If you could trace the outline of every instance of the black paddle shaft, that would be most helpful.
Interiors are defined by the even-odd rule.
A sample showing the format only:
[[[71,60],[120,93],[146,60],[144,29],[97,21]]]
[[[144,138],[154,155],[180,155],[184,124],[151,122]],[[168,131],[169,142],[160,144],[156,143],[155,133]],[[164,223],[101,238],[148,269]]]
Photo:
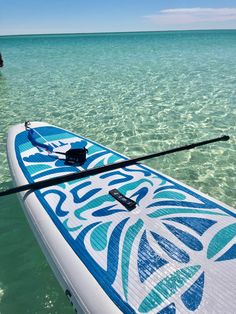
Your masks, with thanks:
[[[0,192],[0,197],[3,196],[25,191],[30,190],[37,190],[51,186],[74,180],[79,179],[93,175],[101,174],[101,173],[133,165],[141,161],[170,154],[181,151],[188,150],[201,146],[220,141],[228,141],[230,137],[225,135],[220,137],[212,139],[205,141],[194,143],[187,145],[171,149],[161,152],[151,154],[127,160],[122,161],[112,164],[94,168],[80,172],[72,173],[54,178],[51,178],[44,180],[28,184],[16,187]]]

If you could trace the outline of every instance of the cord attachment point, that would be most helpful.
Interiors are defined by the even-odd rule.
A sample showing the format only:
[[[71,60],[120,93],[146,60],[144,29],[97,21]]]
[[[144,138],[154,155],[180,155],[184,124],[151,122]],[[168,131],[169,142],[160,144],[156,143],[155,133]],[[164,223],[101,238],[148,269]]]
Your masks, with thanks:
[[[30,125],[31,125],[30,121],[25,121],[24,124],[26,130],[29,130],[30,129]]]

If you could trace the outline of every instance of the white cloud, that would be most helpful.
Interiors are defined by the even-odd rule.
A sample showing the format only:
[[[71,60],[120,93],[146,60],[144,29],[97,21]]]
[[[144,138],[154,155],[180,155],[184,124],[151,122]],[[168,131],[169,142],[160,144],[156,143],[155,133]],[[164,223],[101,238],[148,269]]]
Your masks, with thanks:
[[[161,10],[158,14],[145,16],[146,19],[153,23],[161,28],[171,27],[182,28],[194,28],[204,26],[209,26],[209,27],[218,25],[221,26],[227,26],[228,21],[232,26],[232,21],[236,28],[236,8],[175,8],[169,9]]]

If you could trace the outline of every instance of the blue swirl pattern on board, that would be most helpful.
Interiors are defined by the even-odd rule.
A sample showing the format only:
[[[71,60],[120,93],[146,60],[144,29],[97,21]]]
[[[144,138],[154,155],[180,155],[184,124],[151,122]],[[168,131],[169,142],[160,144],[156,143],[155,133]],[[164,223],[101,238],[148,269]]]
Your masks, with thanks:
[[[155,272],[155,271],[163,266],[168,263],[168,261],[160,257],[153,249],[150,245],[147,239],[146,235],[146,231],[144,231],[139,244],[138,259],[138,263],[137,261],[138,266],[139,276],[140,280],[142,283]]]
[[[191,286],[191,287],[184,292],[181,297],[182,300],[187,309],[188,309],[191,311],[195,311],[199,306],[201,302],[203,294],[204,280],[204,273],[202,273],[199,277]]]
[[[200,253],[207,259],[217,263],[236,259],[235,226],[232,222],[236,215],[229,210],[181,185],[141,165],[137,165],[97,175],[95,181],[91,177],[48,188],[43,192],[38,191],[36,194],[47,212],[56,216],[55,222],[70,245],[109,296],[124,313],[132,313],[136,312],[147,313],[154,311],[160,314],[175,314],[181,302],[186,311],[193,312],[200,308],[204,295],[204,285],[208,277],[207,272],[201,270],[201,266],[194,262],[193,254]],[[30,152],[32,148],[28,143],[27,132],[20,133],[16,138],[16,151],[19,162],[29,182],[48,176],[52,176],[56,174],[80,171],[90,167],[114,162],[125,158],[97,144],[72,134],[53,127],[41,127],[37,130],[46,138],[55,139],[50,144],[54,147],[66,146],[68,139],[71,146],[79,142],[88,146],[88,157],[86,163],[79,169],[75,167],[65,165],[64,161],[46,154],[41,148],[33,148],[32,155],[27,154],[26,146]],[[108,194],[109,190],[114,187],[119,189],[122,193],[136,201],[140,214],[128,211]],[[210,241],[206,244],[203,240],[203,235],[208,234]],[[221,226],[223,217],[226,222]],[[177,292],[180,297],[176,300]],[[177,270],[173,266],[178,265]]]

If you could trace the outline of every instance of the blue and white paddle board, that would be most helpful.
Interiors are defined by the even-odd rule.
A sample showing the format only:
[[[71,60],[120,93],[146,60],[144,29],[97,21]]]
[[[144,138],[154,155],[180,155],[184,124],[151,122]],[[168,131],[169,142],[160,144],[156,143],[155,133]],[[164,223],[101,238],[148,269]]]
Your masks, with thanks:
[[[183,184],[144,165],[134,165],[39,190],[20,193],[20,198],[29,223],[57,278],[74,308],[78,312],[82,310],[87,313],[156,313],[163,314],[186,313],[236,313],[235,291],[236,287],[236,211],[229,207]],[[9,130],[7,147],[9,164],[13,179],[17,186],[117,162],[127,158],[99,144],[60,128],[42,122],[34,122],[29,126],[34,130],[35,142],[30,137],[23,123],[15,126]],[[66,164],[63,156],[59,157],[53,151],[65,152],[79,143],[88,149],[87,160],[81,167]],[[112,196],[109,192],[114,189],[118,190],[121,194],[136,203],[135,209],[128,210],[124,204]],[[45,149],[49,144],[51,151]]]

